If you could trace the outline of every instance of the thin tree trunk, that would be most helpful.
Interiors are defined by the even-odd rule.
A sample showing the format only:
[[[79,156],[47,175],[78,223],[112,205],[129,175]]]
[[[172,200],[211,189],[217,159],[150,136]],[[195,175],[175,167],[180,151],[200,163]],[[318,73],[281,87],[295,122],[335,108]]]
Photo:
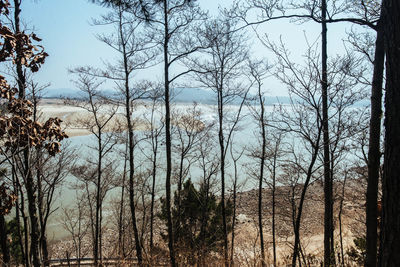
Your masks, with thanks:
[[[17,82],[19,90],[18,91],[18,95],[20,99],[25,99],[25,95],[26,81],[21,62],[23,57],[22,49],[22,45],[19,41],[16,44],[16,66],[17,78],[18,76]],[[20,16],[21,10],[20,8],[21,0],[14,0],[14,22],[15,32],[18,33],[20,32]]]
[[[10,261],[10,257],[9,248],[7,244],[7,232],[5,219],[4,215],[0,213],[0,244],[2,255],[2,266],[5,267],[9,266]],[[1,197],[0,200],[0,206],[2,205],[1,201]]]
[[[400,68],[400,51],[399,47],[400,41],[400,2],[397,0],[384,0],[382,9],[384,21],[384,39],[386,55],[386,77],[385,114],[385,141],[384,170],[382,187],[383,191],[382,228],[381,259],[380,266],[400,266],[400,255],[399,251],[400,245],[400,204],[399,200],[400,190],[400,178],[399,180],[400,167],[400,76],[399,72]]]
[[[26,180],[25,184],[28,200],[28,209],[30,221],[31,230],[30,239],[31,242],[30,247],[30,254],[32,258],[32,263],[34,267],[40,267],[41,265],[39,254],[39,227],[37,215],[36,200],[36,194],[34,188],[35,188],[31,170],[30,171],[29,149],[24,150],[24,160],[25,174]]]
[[[342,189],[342,193],[339,208],[338,221],[339,219],[339,228],[340,246],[340,258],[339,258],[341,265],[342,266],[344,267],[344,252],[343,239],[342,222],[342,218],[343,206],[345,195],[345,189],[347,177],[347,173],[346,172],[344,179]]]
[[[156,178],[157,172],[157,165],[158,143],[158,135],[157,130],[154,130],[154,116],[155,102],[153,102],[151,117],[151,134],[152,154],[153,152],[152,159],[152,180],[151,197],[150,218],[150,247],[151,253],[154,246],[154,239],[153,234],[154,236],[154,229],[153,231],[154,225],[154,217],[155,195]]]
[[[264,238],[263,232],[262,211],[262,189],[263,183],[264,171],[266,152],[266,134],[264,122],[265,109],[264,105],[264,101],[262,97],[261,90],[261,84],[259,84],[259,99],[261,107],[261,112],[260,123],[262,138],[262,149],[260,161],[259,187],[258,194],[258,219],[260,235],[261,262],[261,265],[264,267],[265,265],[265,259]]]
[[[15,205],[16,207],[15,219],[16,219],[19,242],[19,244],[22,254],[22,259],[25,264],[26,267],[29,267],[29,262],[27,258],[27,254],[23,244],[23,236],[20,221],[20,214],[19,201],[21,200],[19,196],[19,192],[20,186],[18,179],[15,172],[15,166],[13,163],[11,168],[12,170],[12,178],[14,189],[14,193],[17,197]]]
[[[96,199],[96,203],[95,224],[94,229],[95,227],[94,240],[94,265],[98,267],[99,261],[99,249],[100,228],[101,228],[100,221],[101,199],[100,201],[101,191],[101,186],[102,164],[102,140],[101,131],[102,131],[99,126],[98,137],[98,157],[97,170]],[[101,258],[100,261],[101,263]]]
[[[233,187],[233,210],[232,219],[231,246],[231,250],[230,261],[233,267],[234,263],[234,250],[235,234],[236,218],[236,214],[237,196],[237,167],[235,163],[235,177]]]
[[[23,193],[22,188],[18,179],[17,175],[15,171],[15,166],[13,163],[12,169],[15,181],[16,187],[15,187],[17,191],[20,191],[16,194],[20,197],[17,198],[16,206],[17,208],[16,213],[16,217],[18,225],[18,231],[20,239],[20,244],[23,254],[24,262],[26,267],[29,267],[31,262],[30,260],[29,253],[29,240],[28,227],[29,227],[26,215],[25,214],[25,201]],[[20,221],[20,216],[23,220],[23,235],[22,232]],[[18,202],[22,203],[20,208]],[[19,214],[19,212],[21,212],[21,216]],[[24,239],[24,243],[22,243],[23,241]]]
[[[102,240],[103,234],[102,236],[103,230],[102,226],[103,218],[103,212],[102,201],[101,199],[100,206],[99,224],[99,258],[100,263],[98,264],[101,266],[103,266],[102,262],[103,258],[103,252],[102,247],[103,249],[103,242],[102,244],[103,238]]]
[[[164,42],[163,52],[164,54],[164,80],[165,90],[164,94],[165,100],[165,124],[166,146],[166,160],[167,165],[165,185],[166,185],[166,202],[167,216],[168,238],[168,243],[170,258],[170,262],[172,267],[177,266],[175,258],[174,243],[173,227],[171,211],[171,183],[172,161],[171,149],[172,145],[171,140],[170,110],[170,92],[169,69],[169,57],[168,59],[169,40],[170,32],[169,34],[168,13],[168,1],[164,1]]]
[[[183,151],[181,151],[180,158],[178,182],[177,195],[178,193],[178,203],[177,207],[178,215],[175,222],[175,231],[178,232],[180,231],[180,227],[181,221],[180,222],[181,212],[181,195],[183,180],[183,169],[185,154]]]
[[[276,202],[275,198],[276,188],[276,171],[277,155],[278,151],[277,146],[276,144],[273,162],[273,167],[272,186],[272,224],[273,252],[273,261],[274,267],[277,267],[276,243],[276,238],[275,219],[276,212],[275,210]]]
[[[296,267],[296,259],[297,259],[300,247],[300,233],[301,219],[303,208],[304,203],[307,190],[312,177],[313,169],[315,163],[317,159],[319,151],[320,137],[320,132],[313,148],[314,149],[310,164],[307,170],[307,176],[305,182],[303,186],[299,203],[299,206],[297,210],[296,218],[294,224],[294,231],[295,239],[293,252],[292,263],[292,267]]]
[[[139,265],[141,266],[143,261],[142,255],[142,251],[137,227],[136,212],[135,201],[134,172],[134,140],[132,123],[131,122],[129,110],[130,108],[129,103],[128,105],[129,100],[127,100],[127,117],[129,137],[129,164],[130,168],[129,173],[129,196],[131,213],[133,230],[134,232],[136,252],[138,260]]]
[[[155,193],[156,176],[157,166],[157,156],[158,142],[157,138],[159,137],[153,135],[153,127],[152,130],[152,137],[153,156],[152,177],[151,201],[150,216],[150,249],[152,250],[154,246],[153,228],[154,222],[154,213]],[[152,115],[152,124],[153,122],[153,113]]]
[[[42,189],[41,172],[41,151],[37,149],[36,158],[36,163],[37,165],[36,170],[37,182],[38,204],[38,213],[39,217],[40,233],[39,244],[40,242],[41,255],[44,267],[45,266],[49,266],[48,259],[47,239],[46,236],[46,226],[45,217],[43,213],[43,193]],[[34,120],[36,120],[36,112],[34,112]],[[35,110],[36,108],[36,102],[35,104]]]
[[[126,48],[126,44],[124,38],[123,32],[122,17],[122,11],[120,10],[119,32],[121,40],[122,40],[123,58],[125,77],[125,109],[126,107],[125,114],[127,122],[128,138],[129,165],[129,196],[132,224],[134,234],[135,242],[136,254],[138,261],[139,266],[142,266],[143,262],[142,251],[142,247],[140,242],[138,230],[137,226],[136,213],[135,201],[134,174],[134,140],[133,127],[131,119],[131,102],[129,86],[129,73],[127,53]]]
[[[237,189],[238,175],[239,177],[238,170],[238,166],[237,162],[241,157],[242,156],[244,151],[236,158],[234,158],[233,151],[232,146],[233,148],[232,142],[230,148],[231,152],[231,156],[233,160],[234,166],[234,171],[233,192],[233,208],[231,232],[231,248],[230,263],[233,267],[234,265],[234,249],[235,235],[236,217],[237,193]]]
[[[225,148],[223,128],[223,120],[224,116],[223,109],[223,104],[222,85],[218,90],[218,106],[219,126],[219,130],[218,135],[219,139],[221,168],[221,205],[222,209],[223,231],[223,240],[224,254],[225,266],[229,266],[228,251],[228,246],[227,225],[226,218],[225,195]]]
[[[119,256],[123,258],[125,257],[124,246],[124,226],[123,228],[124,222],[123,223],[124,217],[124,206],[125,186],[126,176],[127,162],[125,158],[124,162],[123,173],[121,188],[121,193],[119,217],[118,234],[118,252]],[[126,144],[125,154],[123,155],[127,156],[128,145]]]
[[[370,125],[369,140],[368,163],[368,180],[366,198],[366,252],[365,267],[375,267],[377,263],[377,228],[378,220],[377,207],[378,189],[381,153],[380,148],[381,126],[382,104],[382,88],[384,64],[384,46],[382,22],[381,23],[382,18],[381,17],[377,25],[377,34],[375,46],[374,67],[371,94],[371,110]]]
[[[23,229],[24,235],[23,233],[24,245],[24,250],[25,262],[25,266],[31,266],[32,262],[30,256],[29,237],[29,225],[27,215],[26,217],[25,212],[22,212],[22,208],[23,210],[25,205],[23,205],[25,204],[21,205],[21,210],[23,221]],[[23,203],[22,200],[21,203]]]
[[[323,148],[324,182],[324,203],[325,207],[324,220],[324,266],[329,267],[334,264],[334,251],[332,246],[333,240],[333,201],[332,197],[333,193],[330,165],[330,152],[329,154],[330,146],[329,134],[328,113],[328,92],[327,69],[327,22],[326,24],[327,9],[326,0],[322,0],[321,10],[322,16],[322,78],[321,82],[322,90],[322,115],[323,137]]]
[[[147,209],[146,205],[145,192],[145,186],[147,186],[145,183],[145,181],[143,181],[143,185],[142,190],[141,197],[143,209],[142,216],[142,224],[140,236],[140,242],[141,244],[145,244],[144,240],[144,236],[147,225],[146,222]]]

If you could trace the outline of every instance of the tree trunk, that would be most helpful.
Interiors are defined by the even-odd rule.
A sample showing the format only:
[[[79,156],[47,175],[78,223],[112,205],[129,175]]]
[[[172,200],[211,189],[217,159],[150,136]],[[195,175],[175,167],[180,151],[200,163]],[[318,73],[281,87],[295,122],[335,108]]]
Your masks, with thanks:
[[[339,221],[339,229],[340,247],[340,255],[339,260],[342,266],[344,267],[344,249],[343,240],[342,221],[343,205],[345,197],[345,189],[347,178],[347,174],[346,172],[343,182],[342,191],[339,209],[338,219]]]
[[[23,57],[22,46],[20,42],[16,42],[16,66],[17,78],[18,76],[17,82],[19,90],[18,91],[18,95],[20,99],[25,99],[26,92],[25,91],[26,85],[26,81],[22,66],[24,65],[21,62]],[[14,0],[14,21],[15,33],[19,33],[20,31],[20,15],[21,11],[20,6],[20,1],[22,0]]]
[[[121,195],[119,211],[118,230],[118,252],[119,256],[123,258],[125,257],[124,244],[124,214],[125,206],[124,206],[125,188],[126,176],[127,162],[125,158],[124,163],[123,172],[121,188]],[[126,144],[125,154],[123,155],[127,156],[128,144]]]
[[[382,236],[381,251],[382,252],[380,266],[400,266],[400,255],[399,251],[400,245],[400,204],[399,200],[400,190],[400,124],[400,49],[400,2],[397,0],[384,0],[382,9],[384,21],[384,39],[386,55],[386,77],[385,114],[385,143],[384,166],[383,182],[382,186],[383,192]]]
[[[266,266],[265,258],[264,239],[263,231],[262,212],[262,188],[263,184],[264,170],[266,154],[266,146],[267,142],[266,137],[266,133],[264,121],[265,110],[264,103],[261,92],[261,84],[259,84],[258,92],[261,109],[260,120],[261,133],[262,143],[262,149],[260,161],[259,187],[258,192],[258,220],[260,235],[261,262],[262,267]]]
[[[34,267],[39,267],[41,266],[39,254],[39,227],[37,215],[35,187],[31,171],[29,167],[30,166],[29,157],[29,149],[24,150],[24,160],[25,174],[26,180],[25,184],[28,200],[28,209],[30,221],[31,230],[30,239],[31,237],[30,252],[32,259],[32,263]]]
[[[301,218],[305,199],[307,190],[312,177],[313,169],[313,168],[318,156],[319,150],[320,135],[318,135],[318,138],[314,147],[314,150],[310,164],[307,171],[307,176],[302,190],[298,208],[296,214],[295,212],[296,217],[294,223],[294,232],[295,238],[293,252],[292,263],[292,267],[296,267],[296,260],[298,256],[300,249],[300,234]],[[294,200],[294,195],[293,198]],[[299,261],[300,263],[300,258]]]
[[[142,254],[142,249],[140,241],[137,227],[136,212],[135,200],[134,175],[134,140],[133,127],[131,119],[131,101],[129,83],[129,73],[128,60],[126,48],[126,44],[124,40],[123,28],[122,21],[122,11],[120,11],[119,31],[120,37],[122,41],[123,57],[124,70],[125,78],[124,84],[125,88],[125,114],[127,122],[128,138],[129,165],[129,201],[131,213],[132,225],[134,234],[135,242],[136,254],[138,261],[139,266],[142,266],[143,259]]]
[[[177,213],[178,215],[175,222],[175,231],[178,232],[180,231],[181,225],[181,219],[180,221],[182,207],[181,200],[181,196],[183,180],[184,180],[183,175],[183,169],[184,165],[185,153],[184,151],[181,151],[180,155],[180,159],[178,181],[177,190],[178,198]],[[182,147],[182,150],[184,150],[184,147]],[[182,146],[184,146],[183,143]]]
[[[17,227],[19,242],[18,246],[19,244],[22,254],[22,259],[25,264],[26,267],[29,267],[29,262],[27,258],[27,253],[25,253],[25,249],[23,243],[23,237],[20,220],[20,214],[19,201],[21,200],[19,196],[19,192],[20,184],[16,175],[15,170],[15,166],[13,163],[11,168],[12,170],[12,178],[14,190],[14,193],[17,198],[15,204],[16,209],[15,216]]]
[[[166,202],[167,216],[168,238],[168,243],[170,258],[170,262],[172,267],[178,266],[176,264],[174,248],[174,240],[172,219],[171,212],[171,183],[172,161],[171,149],[172,145],[171,140],[170,110],[170,92],[169,69],[169,59],[168,54],[169,40],[170,32],[169,34],[168,13],[168,1],[164,1],[164,42],[163,52],[164,54],[164,80],[165,90],[164,94],[165,100],[165,124],[166,146],[166,160],[167,165],[165,185],[166,185]]]
[[[153,156],[152,177],[152,181],[151,198],[150,219],[150,249],[152,250],[154,246],[153,236],[154,214],[155,193],[156,178],[157,164],[157,155],[158,143],[157,136],[153,136],[153,133],[152,136],[152,142],[156,142],[152,144],[153,150]],[[153,123],[153,119],[152,117],[152,121]],[[152,130],[153,132],[153,127]]]
[[[235,178],[233,186],[233,211],[232,216],[231,243],[231,250],[230,261],[233,267],[234,263],[234,257],[235,233],[236,219],[236,215],[237,197],[237,174],[236,165],[235,167]]]
[[[237,162],[243,154],[243,150],[242,153],[236,158],[234,158],[232,148],[232,142],[231,145],[231,155],[233,160],[234,166],[234,171],[233,192],[233,197],[232,195],[233,207],[232,221],[231,230],[231,249],[230,262],[231,266],[234,266],[234,254],[235,234],[236,219],[237,201],[237,186],[239,174],[238,171],[238,166]]]
[[[229,266],[228,251],[228,246],[227,225],[226,218],[225,195],[225,146],[224,142],[223,123],[223,116],[224,118],[223,109],[223,104],[222,85],[218,90],[218,105],[219,127],[219,131],[218,133],[220,150],[221,178],[221,204],[222,210],[223,232],[223,240],[224,254],[225,266]]]
[[[205,169],[204,168],[206,167],[203,167],[204,183],[205,191],[205,195],[204,200],[202,204],[201,217],[201,222],[200,231],[201,241],[200,262],[201,266],[206,264],[205,254],[207,249],[206,244],[206,239],[207,235],[206,230],[207,224],[208,212],[209,206],[208,208],[209,199],[210,179],[211,176],[207,177]]]
[[[321,82],[322,92],[322,114],[323,136],[323,148],[324,182],[324,204],[325,208],[324,219],[324,266],[329,267],[334,263],[334,251],[332,246],[333,240],[333,198],[332,179],[330,167],[330,152],[329,154],[330,146],[329,134],[328,113],[328,92],[327,69],[327,25],[326,21],[327,9],[326,0],[322,0],[321,10],[322,16],[322,60],[322,78]]]
[[[275,152],[274,154],[273,165],[272,184],[272,236],[273,242],[272,240],[273,250],[273,267],[277,267],[277,263],[276,246],[276,238],[275,219],[276,212],[275,210],[276,202],[275,198],[276,190],[276,169],[277,159],[278,147],[276,144],[275,148]]]
[[[153,102],[151,118],[151,140],[153,157],[152,160],[152,180],[151,197],[150,218],[150,247],[151,253],[154,246],[154,239],[153,235],[154,229],[153,231],[154,223],[154,217],[155,195],[156,178],[157,174],[157,166],[158,144],[158,134],[157,130],[155,130],[154,120],[155,102]]]
[[[384,63],[384,46],[382,22],[381,23],[382,18],[381,17],[377,25],[377,34],[375,46],[374,67],[371,94],[371,108],[370,127],[369,140],[368,163],[368,180],[366,198],[366,254],[365,267],[376,267],[377,261],[377,216],[378,218],[377,209],[378,187],[379,180],[380,160],[381,155],[380,148],[382,104],[382,87]]]
[[[25,207],[24,203],[25,203],[23,192],[15,169],[15,162],[13,158],[12,174],[13,176],[15,192],[18,197],[16,201],[16,217],[20,244],[21,250],[23,253],[23,258],[25,265],[25,267],[29,267],[30,265],[28,238],[28,225],[27,218],[24,211],[25,211]],[[23,228],[22,230],[20,220],[21,216],[23,220]],[[19,202],[21,203],[21,207],[19,206]],[[21,215],[19,214],[21,211]],[[22,232],[23,229],[23,233]]]
[[[48,253],[46,233],[46,223],[47,221],[45,217],[46,217],[44,213],[43,192],[42,188],[41,169],[42,163],[41,159],[42,155],[42,152],[39,148],[36,152],[36,171],[37,183],[38,205],[38,210],[40,230],[40,236],[39,240],[41,253],[43,264],[45,266],[49,266],[48,259]],[[34,120],[36,120],[36,114],[34,111]],[[36,102],[34,106],[36,110]]]
[[[134,233],[135,243],[136,252],[139,266],[142,266],[142,262],[143,262],[141,246],[137,227],[136,218],[136,212],[134,196],[135,197],[134,191],[135,193],[134,180],[134,170],[133,149],[133,131],[130,135],[129,140],[129,161],[130,165],[129,178],[129,197],[131,214],[132,220],[132,224]],[[128,128],[129,130],[129,125]]]
[[[37,215],[35,186],[32,174],[30,163],[30,154],[29,147],[25,147],[23,154],[23,173],[25,181],[25,184],[28,201],[28,209],[30,221],[31,229],[30,242],[31,240],[30,250],[30,254],[32,258],[32,262],[35,267],[40,267],[39,246],[39,228]],[[26,80],[25,75],[23,71],[23,66],[22,61],[23,57],[22,46],[20,42],[16,42],[16,60],[15,62],[17,75],[18,93],[20,99],[25,99]],[[18,33],[20,32],[20,0],[14,0],[14,22],[15,32]]]
[[[3,260],[2,266],[5,267],[9,266],[10,260],[9,248],[7,244],[7,232],[5,219],[4,215],[0,213],[0,244],[2,255],[2,262]],[[1,197],[0,199],[0,207],[1,205]]]
[[[102,131],[99,126],[98,135],[98,160],[97,167],[96,200],[96,204],[95,223],[94,228],[95,226],[94,243],[94,265],[98,267],[99,261],[99,250],[101,250],[101,247],[99,247],[100,231],[101,225],[100,220],[101,202],[100,197],[101,199],[101,187],[102,165],[102,140],[101,131]],[[101,264],[101,260],[100,258],[100,262]]]

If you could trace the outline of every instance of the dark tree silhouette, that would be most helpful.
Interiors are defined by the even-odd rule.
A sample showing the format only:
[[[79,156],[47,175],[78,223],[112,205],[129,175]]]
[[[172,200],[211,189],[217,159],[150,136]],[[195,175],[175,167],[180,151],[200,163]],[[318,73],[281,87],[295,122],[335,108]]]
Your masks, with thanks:
[[[399,163],[400,159],[400,96],[399,92],[400,84],[400,78],[399,74],[400,64],[400,18],[398,15],[400,12],[400,2],[393,0],[384,0],[382,8],[383,16],[384,39],[386,54],[386,73],[385,116],[385,143],[384,164],[383,183],[382,188],[383,192],[382,229],[381,251],[380,260],[380,266],[400,266],[400,255],[399,251],[400,245],[400,203],[398,199],[400,192],[400,181],[399,179],[400,167]]]

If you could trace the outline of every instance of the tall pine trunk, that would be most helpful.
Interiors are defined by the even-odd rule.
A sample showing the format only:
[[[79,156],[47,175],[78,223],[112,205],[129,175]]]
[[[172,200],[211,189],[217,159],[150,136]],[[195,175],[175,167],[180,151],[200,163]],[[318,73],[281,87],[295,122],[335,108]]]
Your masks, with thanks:
[[[171,183],[172,161],[172,154],[171,150],[172,146],[171,138],[170,97],[169,64],[168,50],[169,48],[169,36],[170,38],[168,19],[168,7],[167,5],[168,1],[164,1],[163,5],[164,11],[164,44],[163,48],[164,62],[164,83],[165,89],[164,93],[165,107],[165,125],[166,147],[166,160],[167,165],[165,185],[166,187],[166,199],[167,217],[168,239],[168,243],[170,258],[170,262],[172,267],[177,266],[175,258],[174,243],[173,227],[171,211]]]
[[[397,0],[384,0],[382,9],[383,15],[384,40],[386,55],[386,77],[385,114],[385,143],[384,166],[384,171],[382,183],[383,194],[382,235],[380,266],[400,266],[400,255],[399,251],[400,245],[400,204],[399,200],[400,190],[400,112],[400,15],[400,2]]]
[[[378,218],[377,207],[378,189],[381,151],[380,150],[381,121],[382,109],[382,87],[384,63],[384,38],[382,24],[382,14],[377,26],[377,34],[375,46],[374,67],[371,94],[371,108],[370,127],[369,140],[368,163],[368,180],[366,198],[366,254],[365,267],[375,267],[377,263],[377,223],[378,225],[377,216]]]

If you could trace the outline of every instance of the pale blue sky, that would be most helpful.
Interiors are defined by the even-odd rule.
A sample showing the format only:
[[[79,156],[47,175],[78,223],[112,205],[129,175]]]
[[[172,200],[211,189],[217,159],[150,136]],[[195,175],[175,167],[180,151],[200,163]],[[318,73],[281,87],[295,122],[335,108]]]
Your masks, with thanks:
[[[102,14],[107,13],[107,9],[91,3],[86,0],[24,0],[22,8],[22,19],[31,27],[35,27],[36,34],[43,39],[42,44],[50,55],[40,71],[35,78],[42,83],[51,83],[51,88],[72,88],[71,77],[68,73],[67,68],[85,65],[101,66],[102,59],[112,60],[112,52],[108,47],[97,40],[94,35],[108,29],[90,25],[91,18],[95,18]],[[271,40],[277,40],[281,35],[296,59],[301,60],[301,54],[305,47],[304,33],[311,40],[318,38],[321,26],[314,23],[307,23],[303,25],[296,25],[283,21],[273,21],[262,26],[260,32],[269,34]],[[331,25],[328,30],[329,50],[331,54],[343,52],[342,42],[346,25]],[[286,89],[274,80],[266,81],[266,87],[271,95],[287,95]],[[230,0],[200,0],[201,7],[211,9],[213,14],[219,5],[229,5]],[[267,49],[254,40],[254,57],[258,58],[269,57],[270,62],[274,61]],[[156,74],[161,77],[162,73]],[[151,74],[147,73],[143,77]]]

